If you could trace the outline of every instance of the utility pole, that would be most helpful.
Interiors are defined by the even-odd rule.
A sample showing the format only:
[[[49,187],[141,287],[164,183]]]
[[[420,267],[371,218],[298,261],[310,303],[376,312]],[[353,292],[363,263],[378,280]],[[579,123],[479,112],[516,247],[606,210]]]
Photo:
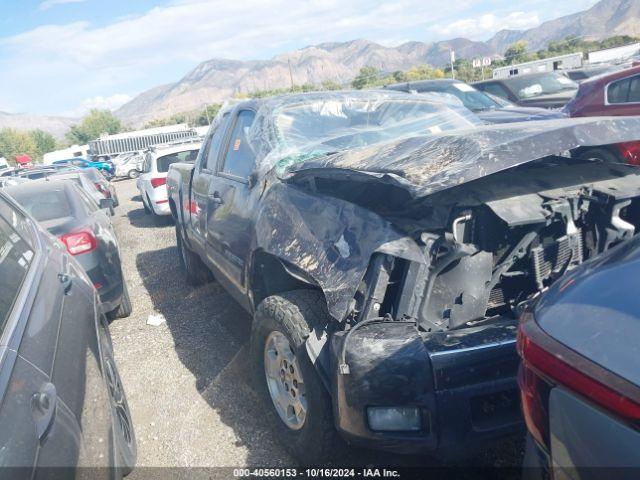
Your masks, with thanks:
[[[292,93],[294,89],[294,84],[290,59],[288,56],[288,65],[290,76],[291,88]]]
[[[455,59],[455,51],[450,49],[450,62],[452,79],[455,79],[454,65]]]

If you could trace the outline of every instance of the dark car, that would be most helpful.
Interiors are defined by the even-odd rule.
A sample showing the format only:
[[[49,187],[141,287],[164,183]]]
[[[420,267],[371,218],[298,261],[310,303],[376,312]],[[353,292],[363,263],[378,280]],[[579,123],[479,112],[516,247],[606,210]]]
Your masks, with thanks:
[[[559,72],[579,84],[594,77],[610,73],[619,69],[623,67],[620,66],[612,65],[608,65],[604,66],[599,66],[587,67],[562,71]]]
[[[634,237],[595,259],[584,264],[559,280],[523,316],[519,330],[518,349],[522,359],[519,377],[524,415],[530,435],[525,467],[542,467],[540,471],[553,470],[555,478],[597,478],[607,471],[615,472],[614,478],[640,478],[640,300],[636,283],[640,270],[640,238]]]
[[[482,120],[487,123],[506,123],[522,121],[541,120],[565,117],[562,113],[542,108],[528,107],[522,107],[509,103],[505,106],[486,93],[478,90],[472,86],[460,81],[451,79],[437,79],[393,84],[385,87],[389,89],[408,92],[447,94],[452,95],[459,99],[465,107],[473,112]]]
[[[106,211],[111,205],[111,201],[105,199],[100,206],[91,198],[74,182],[62,180],[53,181],[45,179],[7,188],[3,191],[11,196],[34,218],[53,235],[58,237],[85,270],[99,294],[104,312],[113,318],[129,317],[132,309],[126,284],[122,273],[118,243],[109,215]]]
[[[76,169],[69,171],[60,171],[50,176],[55,179],[72,179],[82,186],[92,197],[97,198],[97,203],[99,198],[113,199],[113,207],[117,207],[119,202],[115,186],[107,179],[95,168],[87,168],[85,169]]]
[[[115,362],[107,322],[101,311],[99,298],[82,268],[66,250],[43,230],[9,197],[0,191],[0,478],[15,479],[50,478],[75,478],[75,467],[92,467],[90,478],[117,478],[132,471],[136,460],[136,445],[133,427],[125,395]]]
[[[190,284],[206,282],[212,274],[253,316],[250,356],[257,387],[280,439],[304,464],[316,464],[337,449],[336,432],[351,443],[403,453],[424,452],[447,458],[464,456],[523,429],[516,376],[519,360],[515,345],[520,308],[555,282],[557,278],[640,228],[640,171],[632,166],[591,161],[559,155],[578,147],[639,139],[640,119],[570,119],[494,125],[474,124],[463,115],[469,111],[431,97],[384,90],[301,94],[242,102],[222,111],[209,130],[195,164],[173,163],[167,178],[170,208],[175,218],[178,249]]]
[[[477,89],[506,99],[511,102],[524,107],[561,108],[573,97],[579,85],[562,74],[551,72],[521,75],[516,75],[511,77],[481,81],[471,84]]]
[[[619,116],[640,115],[640,65],[592,78],[581,83],[575,96],[563,109],[566,114],[572,117],[595,116]]]

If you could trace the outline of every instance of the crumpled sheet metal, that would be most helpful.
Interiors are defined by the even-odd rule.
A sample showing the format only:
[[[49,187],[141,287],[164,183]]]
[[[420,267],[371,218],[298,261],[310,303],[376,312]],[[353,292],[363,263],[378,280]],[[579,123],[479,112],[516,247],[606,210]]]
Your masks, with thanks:
[[[275,183],[262,200],[256,223],[256,246],[296,266],[311,276],[322,288],[326,298],[329,312],[335,319],[342,320],[348,311],[352,299],[374,253],[379,252],[426,264],[424,255],[416,243],[397,231],[383,218],[368,210],[337,198],[316,196],[280,183]]]
[[[248,134],[251,143],[254,147],[258,172],[264,173],[275,167],[280,173],[289,165],[337,151],[424,134],[434,134],[453,129],[469,128],[482,123],[473,113],[463,107],[458,100],[434,94],[414,95],[390,90],[380,91],[356,91],[324,92],[281,96],[259,101],[256,118]]]
[[[312,159],[290,166],[280,177],[284,179],[299,177],[333,177],[346,170],[359,172],[373,179],[403,186],[415,197],[422,197],[439,191],[551,155],[557,155],[578,147],[603,145],[640,140],[640,117],[594,117],[577,119],[565,119],[484,126],[435,135],[424,135],[342,152],[329,156]]]

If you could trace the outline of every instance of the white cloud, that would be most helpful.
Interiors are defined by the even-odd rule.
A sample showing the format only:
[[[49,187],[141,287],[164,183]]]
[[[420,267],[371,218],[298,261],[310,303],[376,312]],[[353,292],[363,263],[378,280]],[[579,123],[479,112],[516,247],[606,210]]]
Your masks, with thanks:
[[[85,2],[87,0],[45,0],[40,3],[38,7],[38,11],[44,11],[48,10],[53,7],[60,5]]]
[[[421,40],[443,40],[457,35],[483,40],[500,28],[527,28],[540,23],[536,13],[512,12],[502,9],[509,0],[460,0],[443,5],[442,0],[352,0],[348,2],[336,0],[245,0],[238,2],[223,0],[169,0],[168,4],[153,8],[141,15],[116,18],[109,24],[98,26],[87,20],[61,25],[44,25],[10,37],[0,38],[0,90],[13,92],[18,97],[13,103],[23,110],[62,111],[80,103],[80,99],[121,92],[133,94],[157,85],[177,80],[199,62],[214,58],[247,59],[263,59],[288,50],[318,43],[364,38],[395,46],[404,39]],[[530,10],[549,0],[524,0],[520,10]],[[56,4],[78,0],[46,0],[42,3]]]
[[[97,96],[90,98],[84,100],[79,107],[63,113],[62,116],[75,117],[80,117],[87,113],[90,109],[105,109],[113,111],[117,109],[132,99],[132,97],[126,94],[115,94],[110,96]]]
[[[509,29],[522,30],[534,27],[541,23],[537,12],[528,12],[516,11],[503,16],[499,16],[492,13],[481,15],[475,18],[466,18],[457,20],[447,24],[434,26],[433,30],[444,37],[464,37],[476,40],[482,40],[502,29]]]

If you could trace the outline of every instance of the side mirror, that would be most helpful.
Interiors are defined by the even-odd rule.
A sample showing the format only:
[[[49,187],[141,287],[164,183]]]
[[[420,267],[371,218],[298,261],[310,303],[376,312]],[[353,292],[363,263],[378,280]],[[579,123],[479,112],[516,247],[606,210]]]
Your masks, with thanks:
[[[111,210],[113,207],[113,199],[109,198],[104,198],[99,200],[99,207],[100,209],[104,209]]]
[[[251,189],[257,185],[258,181],[258,172],[256,171],[254,171],[249,175],[248,180],[248,185],[249,189]]]

